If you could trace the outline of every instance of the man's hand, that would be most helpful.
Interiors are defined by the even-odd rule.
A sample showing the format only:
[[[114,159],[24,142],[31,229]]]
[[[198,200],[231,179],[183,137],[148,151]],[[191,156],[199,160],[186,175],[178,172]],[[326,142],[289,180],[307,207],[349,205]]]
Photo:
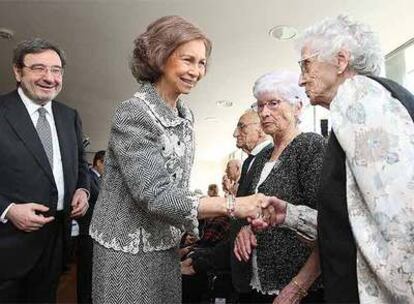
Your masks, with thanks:
[[[82,216],[85,215],[85,214],[89,207],[86,190],[81,189],[77,189],[74,194],[73,197],[71,204],[72,208],[71,217],[73,218],[77,218]]]
[[[192,245],[190,246],[184,247],[179,249],[178,251],[181,259],[185,257],[185,256],[193,250],[194,246]]]
[[[243,261],[248,262],[253,248],[257,247],[257,242],[256,238],[254,234],[250,228],[250,226],[244,226],[237,235],[234,246],[234,253],[236,257],[239,261]]]
[[[38,230],[48,223],[54,220],[54,216],[46,217],[42,214],[38,214],[41,212],[46,212],[50,209],[43,205],[35,203],[27,203],[23,204],[13,204],[9,209],[5,217],[12,222],[15,227],[26,232],[30,232]]]
[[[180,263],[181,267],[181,274],[186,275],[194,275],[196,273],[194,269],[192,263],[192,259],[190,258],[188,258],[186,259]]]

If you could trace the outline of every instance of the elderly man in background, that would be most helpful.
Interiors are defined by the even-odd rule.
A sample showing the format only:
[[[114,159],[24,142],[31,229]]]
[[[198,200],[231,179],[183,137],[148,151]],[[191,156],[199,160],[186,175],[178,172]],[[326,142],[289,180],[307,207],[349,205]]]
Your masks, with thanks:
[[[233,135],[236,139],[236,146],[249,155],[243,163],[240,177],[238,181],[238,187],[236,196],[244,196],[247,192],[248,185],[251,181],[250,170],[251,166],[256,158],[267,148],[272,146],[271,139],[264,133],[260,123],[260,118],[257,112],[253,110],[248,110],[240,116]],[[235,221],[231,221],[230,231],[233,231],[230,236],[231,239],[227,239],[219,243],[215,246],[201,252],[196,252],[184,261],[183,260],[181,269],[183,274],[191,274],[221,270],[231,270],[232,281],[238,281],[242,280],[241,274],[231,267],[231,265],[237,263],[236,259],[232,253],[233,245],[236,234],[240,227],[240,223],[236,225]]]
[[[242,196],[246,195],[246,189],[251,181],[251,177],[248,173],[259,153],[267,147],[271,147],[272,143],[271,138],[266,135],[262,129],[259,115],[253,110],[248,110],[240,117],[232,137],[236,138],[236,146],[248,155],[243,163],[240,176],[238,183],[237,196]]]
[[[312,104],[330,108],[332,120],[332,129],[321,179],[318,213],[310,216],[306,206],[294,206],[276,198],[272,201],[273,212],[265,214],[273,224],[283,224],[312,238],[318,237],[326,299],[330,303],[413,303],[414,299],[414,207],[413,203],[414,191],[414,97],[405,89],[393,81],[378,77],[383,62],[383,58],[378,39],[368,26],[351,20],[345,16],[324,20],[306,29],[298,44],[303,58],[299,61],[302,73],[300,84],[304,86]]]
[[[14,49],[13,70],[18,85],[17,90],[0,97],[0,279],[0,303],[37,302],[55,303],[59,276],[69,253],[71,219],[84,215],[88,207],[88,194],[89,184],[87,163],[84,156],[80,118],[76,111],[54,100],[62,88],[65,59],[62,50],[48,41],[37,38],[23,41]]]

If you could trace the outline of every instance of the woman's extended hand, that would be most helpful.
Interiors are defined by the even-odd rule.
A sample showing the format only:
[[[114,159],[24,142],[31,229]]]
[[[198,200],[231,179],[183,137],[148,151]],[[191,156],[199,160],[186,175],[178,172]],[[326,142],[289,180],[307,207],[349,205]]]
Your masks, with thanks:
[[[239,261],[243,261],[248,262],[253,248],[257,247],[257,242],[256,238],[254,234],[250,228],[250,226],[246,226],[242,227],[235,240],[234,247],[234,253],[236,257]]]
[[[235,204],[234,215],[239,218],[250,218],[252,219],[261,217],[262,213],[262,205],[267,203],[267,197],[262,194],[258,193],[253,195],[242,197],[237,197]]]

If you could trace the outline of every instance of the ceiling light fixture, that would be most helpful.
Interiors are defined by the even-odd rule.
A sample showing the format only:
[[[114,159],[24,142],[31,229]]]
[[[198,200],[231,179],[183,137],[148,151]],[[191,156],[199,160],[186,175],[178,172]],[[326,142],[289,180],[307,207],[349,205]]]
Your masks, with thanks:
[[[216,105],[220,107],[231,107],[233,106],[233,102],[228,100],[220,100],[216,102]]]
[[[274,27],[269,30],[269,35],[273,38],[280,40],[288,40],[293,38],[296,36],[297,32],[296,28],[295,28],[291,26],[283,25],[279,25]]]
[[[204,121],[209,122],[218,122],[218,119],[216,117],[210,116],[209,117],[205,117],[204,120]]]
[[[11,39],[13,38],[14,34],[15,33],[11,30],[6,28],[0,28],[0,39],[12,40]]]

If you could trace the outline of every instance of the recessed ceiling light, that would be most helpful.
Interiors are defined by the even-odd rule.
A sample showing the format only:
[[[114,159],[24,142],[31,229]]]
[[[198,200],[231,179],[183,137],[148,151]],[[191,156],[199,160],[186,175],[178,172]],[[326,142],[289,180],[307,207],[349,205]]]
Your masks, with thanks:
[[[274,27],[269,30],[269,35],[273,38],[280,40],[288,40],[293,38],[296,36],[297,32],[296,28],[295,28],[291,26],[283,25],[279,25]]]
[[[11,39],[13,38],[14,34],[15,33],[11,30],[6,28],[0,28],[0,39],[12,40]]]
[[[206,117],[205,116],[204,121],[209,122],[218,122],[218,119],[215,117],[209,116],[211,117]]]
[[[231,107],[233,106],[233,102],[228,100],[220,100],[216,102],[216,105],[222,107]]]

